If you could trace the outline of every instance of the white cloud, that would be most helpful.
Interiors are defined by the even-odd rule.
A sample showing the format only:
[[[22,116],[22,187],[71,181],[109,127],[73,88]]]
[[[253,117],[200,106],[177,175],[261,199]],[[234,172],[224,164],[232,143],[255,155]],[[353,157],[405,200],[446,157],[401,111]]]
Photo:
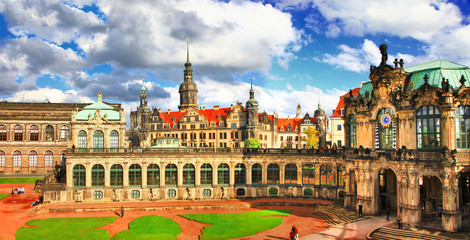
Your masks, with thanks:
[[[424,43],[425,55],[413,57],[407,56],[412,62],[406,62],[412,65],[422,63],[415,60],[427,60],[446,59],[470,66],[470,44],[468,40],[470,36],[470,26],[458,6],[451,2],[438,0],[385,0],[379,1],[359,0],[355,1],[333,0],[299,0],[293,1],[285,0],[277,0],[275,6],[281,9],[290,9],[294,8],[305,9],[312,8],[311,14],[305,18],[306,26],[317,33],[323,31],[327,37],[350,36],[357,36],[361,37],[367,34],[382,34],[414,39]],[[366,71],[368,63],[360,64],[355,62],[362,53],[350,53],[345,45],[340,45],[342,52],[337,55],[324,55],[324,61],[350,71]]]
[[[61,1],[33,1],[19,0],[17,1],[5,1],[0,4],[0,12],[3,12],[8,18],[9,29],[14,35],[24,37],[33,34],[39,38],[54,42],[60,45],[64,42],[70,42],[81,35],[90,34],[98,31],[102,31],[106,28],[104,22],[91,12],[86,13],[78,9],[62,3]]]
[[[69,90],[64,92],[60,90],[56,89],[48,88],[40,88],[36,90],[29,90],[19,91],[14,94],[10,97],[1,99],[2,101],[17,102],[41,102],[62,103],[90,103],[94,101],[87,97],[80,96],[75,90]]]
[[[371,40],[365,39],[361,47],[357,49],[344,45],[340,45],[339,47],[342,52],[337,55],[325,54],[322,59],[316,59],[338,67],[344,69],[356,72],[363,72],[369,70],[370,65],[379,65],[381,57],[379,49]]]

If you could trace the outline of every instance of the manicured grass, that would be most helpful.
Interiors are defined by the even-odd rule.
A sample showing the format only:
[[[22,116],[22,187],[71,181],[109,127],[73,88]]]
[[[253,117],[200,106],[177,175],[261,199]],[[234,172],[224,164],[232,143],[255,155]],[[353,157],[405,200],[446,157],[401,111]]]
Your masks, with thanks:
[[[9,194],[0,194],[0,200],[1,200],[11,195]]]
[[[143,239],[163,239],[168,240],[177,239],[177,235],[181,234],[181,229],[179,225],[174,221],[168,218],[163,217],[159,216],[144,216],[133,220],[129,225],[129,230],[122,231],[115,235],[111,240]]]
[[[44,177],[0,177],[0,184],[5,183],[36,183],[34,182],[38,179],[42,179]]]
[[[194,221],[211,224],[204,228],[200,237],[201,240],[218,239],[216,240],[236,238],[253,235],[265,230],[271,229],[280,225],[283,221],[283,219],[278,217],[270,216],[268,215],[273,215],[286,216],[290,214],[292,210],[259,210],[261,211],[256,211],[232,214],[184,214],[179,216],[181,216]]]
[[[118,217],[91,217],[87,218],[59,218],[39,219],[28,221],[26,224],[33,227],[22,227],[16,232],[15,236],[16,240],[29,240],[40,239],[44,240],[53,239],[60,239],[75,240],[81,239],[86,240],[90,239],[99,240],[101,239],[106,240],[110,240],[110,235],[108,231],[103,229],[94,229],[94,228],[106,226],[108,224],[115,221]]]

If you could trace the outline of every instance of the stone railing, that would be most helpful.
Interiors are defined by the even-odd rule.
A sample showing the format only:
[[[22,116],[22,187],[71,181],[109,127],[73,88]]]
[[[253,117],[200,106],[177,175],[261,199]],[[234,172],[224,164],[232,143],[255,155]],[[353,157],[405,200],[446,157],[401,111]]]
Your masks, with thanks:
[[[384,158],[391,161],[435,162],[453,162],[456,158],[468,160],[469,153],[452,152],[445,149],[428,149],[424,150],[408,149],[381,149],[357,148],[325,149],[297,149],[275,148],[198,148],[183,147],[179,148],[71,148],[67,149],[68,154],[76,155],[87,154],[128,154],[151,155],[184,154],[232,154],[255,155],[269,155],[267,156],[280,155],[327,156],[350,159],[367,160],[376,160]]]

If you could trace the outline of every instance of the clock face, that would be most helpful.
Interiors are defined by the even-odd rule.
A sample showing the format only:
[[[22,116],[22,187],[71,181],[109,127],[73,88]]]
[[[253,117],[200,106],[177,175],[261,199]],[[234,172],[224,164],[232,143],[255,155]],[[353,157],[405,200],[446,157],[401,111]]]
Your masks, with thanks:
[[[381,117],[380,121],[383,127],[388,127],[390,126],[392,121],[391,116],[389,113],[384,113]]]

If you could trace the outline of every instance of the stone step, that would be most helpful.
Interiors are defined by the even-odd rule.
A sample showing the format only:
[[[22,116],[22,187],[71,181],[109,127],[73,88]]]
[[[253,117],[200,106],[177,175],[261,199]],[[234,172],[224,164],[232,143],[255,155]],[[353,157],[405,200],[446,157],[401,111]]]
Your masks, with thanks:
[[[326,211],[331,213],[333,214],[340,219],[346,223],[352,222],[356,220],[352,218],[351,218],[344,213],[344,211],[338,209],[333,207],[326,209]]]
[[[421,233],[413,231],[398,229],[391,228],[387,227],[382,227],[375,230],[369,235],[369,239],[417,239],[438,240],[450,240],[450,239],[446,237],[429,234]]]
[[[339,222],[335,220],[330,216],[326,213],[322,211],[315,211],[314,214],[320,217],[330,225],[336,225],[340,223],[341,222]]]

